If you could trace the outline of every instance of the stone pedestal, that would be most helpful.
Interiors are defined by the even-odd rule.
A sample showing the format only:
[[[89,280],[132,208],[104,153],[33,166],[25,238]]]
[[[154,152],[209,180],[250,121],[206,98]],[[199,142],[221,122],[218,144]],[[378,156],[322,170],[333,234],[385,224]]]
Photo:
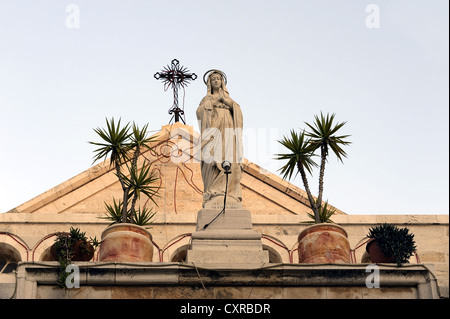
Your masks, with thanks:
[[[238,267],[255,267],[260,266],[269,262],[269,258],[268,251],[263,251],[262,247],[261,234],[252,229],[251,212],[243,209],[240,203],[231,203],[227,205],[225,212],[216,217],[223,209],[205,208],[198,212],[196,232],[192,236],[192,241],[190,249],[187,254],[187,262],[192,262],[196,265],[201,265],[209,267],[233,268]],[[210,223],[205,230],[204,226]],[[209,222],[216,218],[212,223]]]

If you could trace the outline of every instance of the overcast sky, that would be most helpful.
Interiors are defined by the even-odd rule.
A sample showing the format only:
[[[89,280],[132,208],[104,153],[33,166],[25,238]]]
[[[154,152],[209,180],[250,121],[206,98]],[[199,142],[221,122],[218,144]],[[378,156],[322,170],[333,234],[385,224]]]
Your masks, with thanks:
[[[244,157],[274,173],[284,164],[272,158],[284,150],[276,141],[294,129],[299,131],[319,113],[336,113],[337,122],[347,121],[341,132],[351,135],[352,144],[346,148],[349,157],[342,164],[331,155],[325,174],[325,199],[348,214],[449,214],[449,208],[449,5],[447,0],[419,1],[336,0],[294,1],[191,1],[0,0],[0,212],[5,212],[50,189],[91,167],[94,147],[87,142],[98,139],[92,129],[104,125],[106,116],[148,125],[155,131],[170,122],[169,110],[174,97],[152,76],[175,58],[200,77],[186,88],[184,102],[187,123],[198,130],[195,112],[207,90],[201,78],[208,69],[217,68],[227,73],[229,94],[242,107],[246,132]],[[316,195],[317,173],[309,179]],[[303,189],[301,179],[290,181]]]

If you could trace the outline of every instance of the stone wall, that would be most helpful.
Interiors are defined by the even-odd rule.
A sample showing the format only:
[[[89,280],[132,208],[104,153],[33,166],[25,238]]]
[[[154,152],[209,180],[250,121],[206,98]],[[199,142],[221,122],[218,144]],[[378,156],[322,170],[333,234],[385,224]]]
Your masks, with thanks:
[[[417,247],[417,252],[420,263],[433,264],[432,274],[437,278],[441,297],[448,297],[449,269],[449,240],[448,215],[339,215],[334,218],[335,222],[345,228],[348,233],[351,247],[354,250],[368,232],[369,228],[377,224],[387,222],[396,224],[402,227],[408,227],[415,236]],[[8,213],[0,215],[0,247],[13,247],[22,262],[40,261],[45,251],[53,244],[54,237],[46,237],[56,232],[68,231],[71,226],[78,227],[89,236],[100,238],[102,231],[107,227],[108,223],[100,219],[94,214],[30,214]],[[263,243],[270,254],[272,262],[279,262],[287,264],[296,264],[298,259],[296,251],[296,240],[298,235],[307,225],[300,223],[304,220],[302,216],[288,215],[271,215],[252,215],[254,229],[263,234]],[[158,214],[155,222],[150,228],[156,248],[154,252],[153,262],[170,262],[183,260],[184,252],[188,249],[190,240],[189,234],[195,231],[196,219],[196,214]],[[355,250],[356,263],[360,263],[364,250],[364,245]],[[11,290],[12,282],[11,276],[0,274],[0,282],[8,284]],[[418,262],[415,256],[409,261],[413,264]]]

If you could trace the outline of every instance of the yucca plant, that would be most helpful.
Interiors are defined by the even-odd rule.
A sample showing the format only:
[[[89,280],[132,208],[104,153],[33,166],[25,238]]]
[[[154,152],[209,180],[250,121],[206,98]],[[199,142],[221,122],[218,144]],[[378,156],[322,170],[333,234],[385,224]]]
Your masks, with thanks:
[[[127,197],[131,199],[131,206],[130,210],[131,216],[131,220],[133,220],[135,213],[135,208],[137,200],[140,198],[141,194],[143,194],[152,200],[152,201],[156,206],[156,203],[153,197],[158,195],[155,192],[156,187],[155,182],[159,179],[150,171],[151,165],[144,161],[139,172],[135,164],[130,167],[128,167],[129,177],[122,173],[121,173],[120,177],[125,185],[128,192]]]
[[[141,168],[138,170],[138,159],[144,150],[151,149],[151,143],[156,141],[156,136],[147,137],[148,129],[148,123],[141,130],[134,122],[132,125],[128,123],[123,127],[121,127],[121,120],[116,124],[113,117],[111,120],[106,119],[107,129],[98,128],[94,130],[103,141],[101,143],[97,142],[88,142],[101,147],[94,151],[94,163],[99,160],[105,159],[110,155],[110,166],[114,165],[118,179],[121,185],[123,192],[123,199],[117,202],[113,198],[113,205],[105,204],[107,214],[106,218],[116,223],[135,223],[135,221],[142,219],[142,216],[136,216],[137,212],[135,208],[138,198],[139,200],[142,193],[149,198],[156,205],[154,198],[157,194],[159,187],[155,185],[158,178],[153,173],[150,162],[144,160]],[[126,172],[121,171],[124,165],[127,169]]]
[[[351,135],[337,135],[337,132],[344,126],[346,122],[338,123],[334,123],[335,114],[324,116],[321,112],[320,117],[316,115],[313,124],[305,123],[310,131],[303,130],[300,134],[292,130],[289,137],[284,137],[278,142],[286,148],[290,152],[282,154],[277,154],[276,159],[289,161],[279,170],[283,175],[283,178],[291,179],[294,172],[296,172],[295,177],[299,172],[312,210],[313,210],[315,223],[321,223],[320,210],[322,206],[322,201],[324,186],[324,176],[327,159],[331,150],[342,163],[344,157],[348,156],[341,146],[345,146],[351,143],[345,139]],[[319,186],[317,199],[314,198],[310,190],[306,172],[312,174],[312,169],[319,166],[319,171],[318,184]],[[314,156],[320,156],[320,166],[313,160]],[[320,151],[320,155],[315,153]]]
[[[146,226],[151,224],[156,213],[152,211],[152,208],[143,207],[145,208],[140,208],[135,211],[133,215],[129,210],[127,216],[127,223],[132,223],[141,226]],[[117,202],[113,197],[113,203],[112,205],[105,202],[106,211],[105,215],[99,218],[111,221],[111,225],[123,222],[122,221],[122,208],[123,206],[120,200]]]
[[[336,213],[336,209],[334,208],[328,208],[328,202],[325,202],[321,207],[319,210],[319,223],[335,223],[331,220],[331,216],[332,216]],[[316,223],[315,216],[314,214],[308,213],[307,214],[312,220],[310,221],[305,222],[307,223]]]
[[[114,197],[113,199],[113,203],[112,205],[105,202],[104,202],[106,210],[105,216],[99,218],[111,221],[111,225],[122,222],[122,210],[123,206],[122,201],[118,200],[118,202],[117,203]],[[129,219],[128,214],[127,213],[127,223]]]
[[[150,225],[151,224],[156,213],[152,211],[152,208],[148,208],[144,207],[143,209],[139,208],[133,216],[132,214],[132,222],[137,225],[144,226]]]

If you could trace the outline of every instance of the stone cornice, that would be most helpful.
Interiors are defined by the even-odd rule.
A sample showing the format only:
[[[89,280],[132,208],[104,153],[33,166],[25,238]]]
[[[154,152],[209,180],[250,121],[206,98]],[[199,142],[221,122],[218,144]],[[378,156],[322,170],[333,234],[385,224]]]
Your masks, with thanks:
[[[202,287],[207,292],[215,287],[242,287],[255,285],[255,280],[259,286],[286,288],[305,287],[327,288],[338,287],[350,287],[359,292],[361,299],[367,291],[368,266],[372,269],[374,265],[364,264],[326,264],[322,265],[304,264],[266,264],[259,267],[234,267],[230,265],[219,268],[204,267],[190,263],[97,263],[81,262],[76,264],[79,269],[79,287],[88,286],[118,287],[123,286],[169,286],[181,288]],[[389,264],[380,264],[376,266],[379,273],[379,285],[384,288],[383,294],[388,295],[390,289],[407,288],[412,289],[413,296],[420,299],[436,299],[440,297],[436,279],[432,271],[433,265],[417,264],[400,267]],[[17,291],[16,298],[37,298],[39,285],[56,285],[59,264],[55,262],[47,262],[31,263],[27,262],[19,264],[17,275]],[[71,290],[61,290],[62,296]],[[283,297],[282,293],[278,298]]]

